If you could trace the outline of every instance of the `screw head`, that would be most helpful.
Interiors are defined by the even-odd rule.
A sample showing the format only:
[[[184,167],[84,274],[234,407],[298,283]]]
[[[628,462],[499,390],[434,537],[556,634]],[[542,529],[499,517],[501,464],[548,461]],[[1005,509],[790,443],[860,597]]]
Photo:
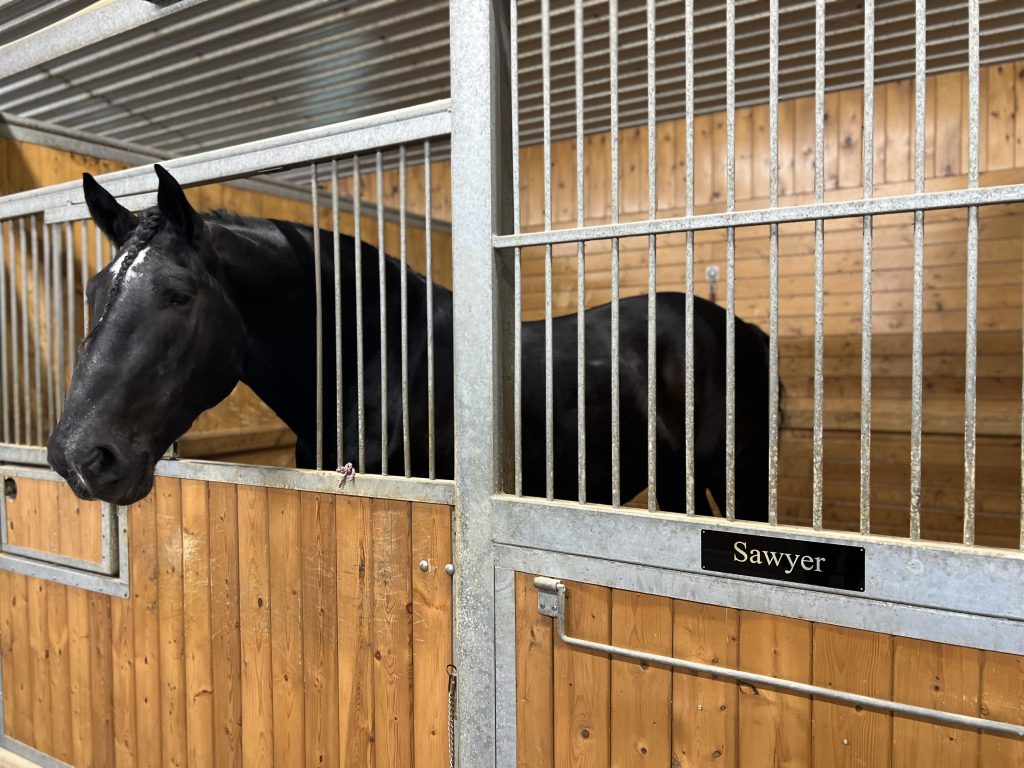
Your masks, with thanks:
[[[453,563],[448,563],[445,567],[445,573],[451,577],[454,573],[455,569]]]
[[[430,567],[429,562],[425,559],[420,561],[419,567],[422,572],[428,572]]]

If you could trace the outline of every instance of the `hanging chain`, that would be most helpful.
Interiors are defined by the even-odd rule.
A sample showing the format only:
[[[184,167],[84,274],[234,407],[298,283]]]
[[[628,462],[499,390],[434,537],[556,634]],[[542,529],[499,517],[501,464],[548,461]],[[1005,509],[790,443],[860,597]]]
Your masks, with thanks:
[[[456,705],[457,685],[457,668],[453,665],[449,664],[447,667],[448,681],[448,736],[449,764],[450,768],[455,768],[456,761],[455,736]]]

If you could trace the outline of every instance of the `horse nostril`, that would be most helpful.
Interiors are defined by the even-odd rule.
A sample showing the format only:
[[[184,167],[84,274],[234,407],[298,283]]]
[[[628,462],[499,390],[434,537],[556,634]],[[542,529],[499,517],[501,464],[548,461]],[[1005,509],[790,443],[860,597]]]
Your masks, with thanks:
[[[100,474],[104,473],[112,469],[119,463],[116,454],[109,448],[105,446],[95,446],[86,460],[85,464],[93,473]]]

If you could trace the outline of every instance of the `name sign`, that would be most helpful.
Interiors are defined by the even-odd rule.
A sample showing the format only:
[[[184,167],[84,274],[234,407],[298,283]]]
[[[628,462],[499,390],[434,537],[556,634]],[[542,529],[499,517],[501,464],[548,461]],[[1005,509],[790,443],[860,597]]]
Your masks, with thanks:
[[[706,570],[854,591],[864,591],[865,575],[865,556],[863,547],[825,543],[789,538],[743,534],[720,530],[703,529],[701,537],[701,567]]]

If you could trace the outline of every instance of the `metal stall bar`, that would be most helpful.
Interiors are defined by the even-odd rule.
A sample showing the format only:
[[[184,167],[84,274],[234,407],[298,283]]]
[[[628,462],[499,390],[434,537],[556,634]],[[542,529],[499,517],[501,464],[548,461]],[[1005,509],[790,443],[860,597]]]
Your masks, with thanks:
[[[647,443],[648,511],[653,512],[656,508],[657,474],[657,456],[656,452],[657,432],[656,369],[656,337],[657,325],[656,310],[657,292],[656,269],[656,236],[648,235],[648,305],[647,332]],[[648,219],[654,219],[657,215],[657,137],[656,118],[657,114],[656,91],[656,17],[655,0],[647,0],[647,99],[648,103],[647,124],[648,140],[647,144],[648,164]]]
[[[312,228],[314,259],[315,311],[316,335],[316,427],[315,466],[318,470],[323,469],[323,341],[322,316],[323,312],[322,299],[322,261],[319,220],[319,196],[318,165],[315,161],[310,167],[310,179],[312,214]]]
[[[815,257],[815,310],[814,355],[813,458],[812,523],[814,530],[821,530],[823,514],[823,444],[824,392],[824,221],[817,218],[814,223]],[[825,70],[825,0],[817,0],[815,8],[815,200],[819,205],[824,199],[824,92]]]
[[[611,332],[610,355],[611,395],[611,447],[612,507],[618,507],[621,503],[620,420],[619,308],[619,283],[620,279],[619,240],[615,236],[611,242]],[[611,161],[610,165],[611,187],[611,225],[616,226],[619,222],[619,155],[618,82],[618,0],[609,0],[609,23],[610,117],[611,121],[610,136]]]
[[[15,222],[13,218],[9,223],[8,256],[10,275],[8,282],[9,293],[8,297],[10,329],[10,339],[9,352],[11,375],[11,406],[13,413],[13,439],[15,443],[22,443],[21,416],[20,404],[21,400],[19,373],[19,345],[18,316],[16,235]],[[7,322],[6,315],[3,322]]]
[[[386,264],[385,247],[383,173],[383,161],[382,152],[378,150],[375,157],[375,176],[377,211],[378,254],[379,308],[380,338],[380,432],[381,456],[381,474],[388,474],[388,454],[389,450],[387,397],[388,375],[387,354],[388,350],[387,335]]]
[[[586,376],[585,281],[586,271],[584,242],[577,242],[577,442],[578,461],[577,468],[578,490],[578,501],[583,504],[586,500]],[[585,190],[584,127],[584,61],[583,0],[574,0],[574,52],[576,109],[575,114],[576,181],[577,225],[582,228],[585,224],[584,200]]]
[[[545,463],[546,499],[551,500],[554,494],[554,406],[553,363],[552,272],[552,246],[548,243],[545,247],[545,333],[544,364],[545,386]],[[551,124],[550,101],[550,9],[549,0],[541,0],[543,109],[544,229],[550,232],[552,225],[551,173]]]
[[[695,462],[695,425],[694,338],[693,324],[694,318],[694,232],[686,229],[686,268],[685,331],[685,385],[684,389],[685,431],[685,457],[686,513],[692,516],[696,513]],[[694,15],[693,0],[685,0],[685,48],[686,92],[685,100],[686,146],[686,215],[691,218],[694,214],[695,179],[694,168],[694,105],[693,94],[694,72],[693,60],[694,46]]]
[[[355,284],[355,291],[357,378],[358,463],[359,473],[366,472],[365,446],[366,442],[365,425],[364,345],[363,330],[364,326],[363,307],[362,222],[361,205],[361,178],[360,157],[357,153],[353,158],[352,178],[353,182],[353,197]]]
[[[860,469],[860,509],[859,530],[862,535],[870,534],[870,475],[872,400],[872,329],[873,218],[865,215],[862,224],[862,317],[861,382]],[[863,199],[872,199],[874,192],[873,172],[874,156],[873,145],[874,125],[874,0],[864,0],[864,99],[863,106],[862,165]]]
[[[44,426],[41,365],[42,351],[41,334],[43,327],[42,316],[42,308],[43,304],[40,288],[39,258],[40,258],[38,230],[40,223],[34,214],[30,219],[31,242],[32,278],[33,289],[34,313],[33,321],[36,331],[36,339],[33,372],[33,390],[35,425],[35,444],[43,445],[46,433],[46,424]]]
[[[1019,738],[1024,737],[1024,726],[1016,723],[1003,722],[922,707],[791,680],[677,658],[569,636],[565,627],[566,586],[555,578],[537,577],[533,583],[538,591],[538,610],[542,615],[555,618],[558,637],[560,641],[569,646],[596,653],[627,658],[644,663],[680,669],[757,686],[762,686],[825,700],[830,700],[858,708],[862,707],[984,732]]]
[[[912,370],[911,470],[911,482],[910,537],[915,540],[920,538],[922,450],[923,372],[924,269],[924,212],[917,209],[914,213],[914,254]],[[914,190],[918,195],[924,191],[924,164],[925,138],[924,134],[926,57],[925,6],[924,0],[917,0],[915,26],[915,157]]]
[[[66,364],[64,379],[70,390],[70,378],[74,367],[76,350],[75,308],[74,241],[73,223],[64,224],[64,231],[66,244],[65,261],[67,333],[66,344]]]
[[[43,244],[43,292],[40,299],[39,316],[39,325],[41,336],[44,340],[47,353],[46,367],[47,389],[47,426],[51,426],[56,420],[56,396],[54,371],[53,328],[50,320],[52,303],[52,278],[51,274],[52,248],[52,234],[53,226],[43,222],[42,228]]]
[[[2,408],[3,438],[5,442],[11,440],[8,375],[8,346],[7,337],[6,286],[9,268],[5,256],[4,222],[0,220],[0,402],[0,408]],[[13,272],[10,279],[14,279]]]
[[[978,270],[979,213],[977,205],[968,207],[966,339],[964,468],[964,544],[973,546],[975,535],[976,407]],[[969,0],[968,9],[969,25],[968,102],[968,188],[975,191],[979,185],[980,59],[979,38],[980,31],[979,0]]]
[[[768,459],[769,499],[768,520],[771,525],[776,525],[778,520],[778,470],[780,415],[778,320],[779,312],[779,231],[777,222],[769,225],[769,293],[770,299],[769,352],[769,455]],[[770,0],[769,32],[769,207],[778,208],[779,189],[778,128],[779,73],[779,0]],[[692,215],[692,209],[688,208],[687,215]]]
[[[399,225],[400,243],[400,310],[401,376],[401,394],[404,470],[405,477],[411,476],[411,462],[409,424],[408,365],[408,305],[407,260],[406,205],[406,148],[403,144],[399,149],[399,197],[400,221]]]
[[[29,341],[29,311],[28,274],[28,244],[25,217],[19,217],[19,267],[21,281],[20,285],[21,291],[20,299],[21,311],[21,344],[22,402],[17,404],[24,414],[24,437],[25,443],[31,442],[32,428],[31,408],[32,402],[32,391],[30,374]]]
[[[89,327],[89,309],[87,295],[87,286],[89,279],[89,271],[88,258],[89,252],[87,222],[83,219],[80,223],[79,231],[80,235],[81,255],[82,295],[83,314],[82,316],[83,322],[82,329],[83,337],[88,333]]]
[[[342,296],[339,195],[338,182],[338,165],[336,157],[331,159],[332,246],[333,250],[334,288],[335,376],[335,412],[336,452],[335,465],[340,468],[345,463],[344,450],[343,405],[344,386],[342,364]]]
[[[56,394],[56,408],[54,416],[57,420],[62,412],[65,395],[65,340],[63,286],[61,268],[61,258],[63,254],[62,239],[63,230],[66,225],[55,225],[52,234],[52,254],[53,260],[51,277],[52,281],[51,305],[52,309],[53,332],[55,337],[53,365],[54,370]]]
[[[454,662],[458,669],[457,712],[457,747],[462,764],[490,768],[496,760],[495,593],[492,496],[509,485],[511,459],[506,432],[511,415],[503,387],[510,377],[512,364],[508,350],[513,321],[508,292],[500,288],[510,285],[512,266],[492,246],[493,235],[511,230],[509,110],[508,92],[509,0],[452,0],[450,5],[452,68],[452,129],[453,305],[455,333],[455,478],[458,503],[454,515]]]
[[[735,466],[736,420],[735,301],[735,228],[729,227],[726,231],[726,402],[725,446],[726,518],[734,521],[736,512]],[[735,210],[735,0],[729,0],[726,4],[726,127],[727,140],[725,172],[726,176],[726,209],[729,213]]]
[[[520,497],[523,493],[522,482],[522,266],[521,247],[514,247],[514,321],[513,355],[514,359],[513,391],[514,407],[514,460],[513,465],[515,494]],[[509,0],[510,22],[509,30],[510,42],[510,100],[511,124],[512,217],[513,233],[517,235],[521,232],[520,187],[519,87],[518,18],[518,0]]]
[[[427,371],[428,443],[428,479],[435,479],[436,475],[434,367],[434,349],[433,302],[434,290],[432,248],[432,204],[431,147],[429,139],[423,145],[424,171],[424,194],[425,276],[427,289],[426,300]]]
[[[1019,202],[1024,200],[1024,184],[1009,184],[981,189],[973,188],[851,200],[807,204],[675,217],[572,228],[559,229],[547,232],[495,235],[492,241],[495,247],[505,248],[538,246],[548,243],[557,244],[571,242],[642,236],[650,234],[662,235],[691,230],[696,231],[740,227],[801,222],[817,219],[849,218],[912,212],[918,208],[926,210],[956,209]]]

